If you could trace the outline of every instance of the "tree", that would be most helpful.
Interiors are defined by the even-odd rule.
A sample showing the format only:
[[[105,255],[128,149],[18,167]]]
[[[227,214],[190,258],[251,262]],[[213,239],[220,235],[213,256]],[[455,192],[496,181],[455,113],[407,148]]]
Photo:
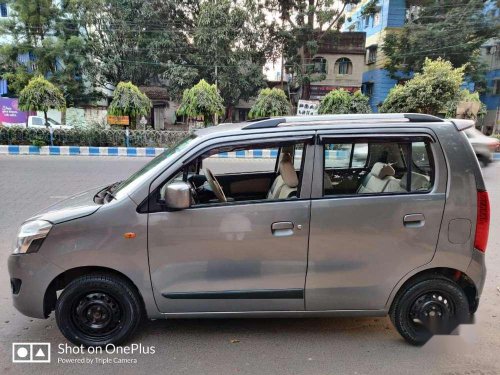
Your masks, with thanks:
[[[341,0],[340,2],[329,0],[270,0],[265,3],[280,14],[281,23],[275,22],[271,24],[276,46],[283,46],[282,53],[284,57],[286,69],[293,77],[292,85],[302,87],[302,99],[309,99],[311,82],[325,78],[320,75],[315,75],[311,68],[313,56],[317,53],[320,44],[331,38],[332,34],[339,31],[344,21],[344,10],[348,4],[357,4],[361,0]]]
[[[453,68],[451,62],[442,59],[432,60],[427,58],[424,62],[422,72],[416,73],[413,78],[408,81],[403,85],[396,85],[390,92],[380,108],[380,112],[416,112],[436,115],[445,111],[450,102],[455,101],[460,94],[460,87],[463,81],[466,65],[459,68]]]
[[[49,109],[63,110],[66,106],[66,102],[61,91],[54,85],[41,76],[37,76],[32,78],[23,90],[22,89],[19,95],[19,109],[26,111],[43,111],[46,125],[48,124],[48,120],[47,113]]]
[[[195,53],[193,55],[196,61],[199,77],[216,83],[228,112],[226,117],[231,118],[232,108],[241,100],[247,100],[256,95],[261,88],[265,87],[265,78],[262,68],[273,47],[269,37],[268,28],[264,11],[257,1],[245,0],[238,2],[227,0],[217,0],[201,2],[199,13],[196,19],[193,36]]]
[[[252,119],[264,117],[276,116],[280,116],[289,114],[290,110],[290,104],[288,99],[284,91],[280,89],[276,88],[265,88],[260,91],[255,104],[252,107],[249,113],[249,118]]]
[[[466,113],[464,117],[470,119],[476,120],[485,116],[487,112],[487,108],[485,104],[481,102],[478,91],[472,93],[466,89],[462,89],[454,99],[447,103],[446,108],[446,118],[453,118],[457,117],[457,110],[460,103],[465,102],[471,102],[480,104],[479,110],[477,114],[470,113]]]
[[[350,109],[351,113],[371,113],[372,111],[369,102],[369,97],[365,95],[359,90],[356,90],[352,95],[352,99]]]
[[[223,99],[218,92],[217,88],[214,84],[210,85],[203,79],[193,87],[185,90],[182,99],[180,106],[177,112],[180,115],[184,115],[190,117],[194,117],[203,116],[205,126],[209,124],[210,118],[212,121],[215,114],[222,115],[225,109],[223,103]]]
[[[361,93],[359,90],[352,94],[343,89],[331,90],[320,102],[319,111],[320,114],[339,114],[362,113],[370,113],[371,109],[369,103],[369,98]]]
[[[11,16],[0,24],[0,31],[5,37],[0,47],[0,75],[8,81],[10,93],[17,96],[31,78],[42,75],[61,89],[67,102],[71,104],[87,102],[93,97],[92,91],[85,88],[82,77],[85,58],[85,44],[79,33],[72,19],[68,17],[63,8],[56,6],[54,2],[49,0],[13,0],[9,2],[11,10]]]
[[[381,49],[388,58],[385,67],[390,73],[393,78],[399,78],[401,74],[406,75],[413,71],[418,71],[422,69],[426,58],[442,58],[451,62],[452,66],[456,68],[466,65],[465,73],[480,87],[484,77],[483,67],[480,58],[479,48],[484,42],[498,34],[498,21],[495,21],[493,14],[484,12],[484,0],[445,0],[441,1],[426,0],[418,2],[415,13],[410,13],[415,19],[410,19],[400,31],[388,34]]]
[[[108,108],[108,113],[112,115],[121,116],[129,116],[129,124],[135,124],[136,118],[142,115],[148,115],[152,106],[151,100],[134,85],[130,82],[120,82],[115,89],[113,95],[113,99]]]
[[[189,38],[193,23],[192,16],[197,13],[198,1],[152,0],[147,1],[135,0],[68,0],[66,8],[78,25],[82,37],[85,41],[87,56],[84,68],[88,77],[96,87],[105,89],[121,81],[130,81],[137,85],[162,84],[168,87],[168,82],[160,82],[160,75],[165,71],[167,64],[178,66],[193,63],[189,58],[190,51]]]

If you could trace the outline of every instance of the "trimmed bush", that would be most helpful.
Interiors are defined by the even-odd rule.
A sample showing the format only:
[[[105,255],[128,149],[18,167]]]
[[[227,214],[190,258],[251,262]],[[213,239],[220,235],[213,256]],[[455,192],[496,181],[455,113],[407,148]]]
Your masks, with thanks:
[[[65,129],[55,129],[53,133],[54,145],[61,146],[69,146],[71,145],[104,147],[108,146],[125,147],[125,131],[120,129],[77,128],[69,130]],[[50,134],[48,129],[38,128],[8,127],[0,127],[0,144],[21,145],[32,145],[41,146],[50,144]],[[188,132],[180,131],[131,130],[130,131],[130,147],[169,147],[188,135]]]

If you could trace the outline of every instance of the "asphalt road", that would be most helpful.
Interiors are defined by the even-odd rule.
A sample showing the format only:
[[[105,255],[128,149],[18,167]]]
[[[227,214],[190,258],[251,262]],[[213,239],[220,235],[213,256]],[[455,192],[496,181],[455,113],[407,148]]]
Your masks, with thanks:
[[[493,211],[487,255],[488,275],[480,306],[476,316],[476,325],[462,326],[460,336],[435,337],[422,348],[415,348],[405,343],[393,328],[388,318],[282,319],[194,320],[179,320],[148,322],[141,327],[133,342],[155,347],[155,354],[145,355],[57,355],[58,345],[67,342],[57,329],[53,315],[47,320],[30,319],[17,312],[11,305],[10,288],[6,262],[18,226],[23,220],[44,207],[75,192],[124,178],[148,160],[140,158],[11,156],[0,156],[0,374],[36,373],[61,374],[125,373],[172,374],[430,374],[500,374],[500,254],[500,162],[488,167],[484,171]],[[52,346],[52,364],[12,364],[12,342],[50,342]],[[126,364],[95,364],[95,357],[103,358],[134,359],[138,363]],[[59,359],[94,360],[92,364],[58,364]],[[231,169],[231,162],[221,161],[220,170]]]

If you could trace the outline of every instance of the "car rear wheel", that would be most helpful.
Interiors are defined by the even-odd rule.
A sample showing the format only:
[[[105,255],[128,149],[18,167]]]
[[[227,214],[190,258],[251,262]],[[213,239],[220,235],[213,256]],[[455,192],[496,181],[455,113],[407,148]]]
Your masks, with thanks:
[[[430,278],[420,279],[408,286],[397,295],[390,312],[391,320],[398,331],[406,341],[414,345],[423,345],[435,334],[450,334],[458,325],[467,321],[470,315],[467,297],[461,287],[451,280],[436,274]]]
[[[59,329],[68,340],[77,345],[92,346],[104,346],[108,344],[119,344],[127,340],[137,328],[141,320],[142,314],[142,305],[137,292],[126,280],[112,275],[102,274],[92,274],[77,278],[68,284],[57,301],[55,311],[56,319]]]

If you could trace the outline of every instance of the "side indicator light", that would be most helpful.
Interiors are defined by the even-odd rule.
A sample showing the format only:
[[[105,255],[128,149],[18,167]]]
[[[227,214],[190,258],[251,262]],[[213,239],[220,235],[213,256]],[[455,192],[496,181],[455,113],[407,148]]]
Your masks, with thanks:
[[[136,233],[132,232],[127,232],[123,234],[124,238],[128,239],[132,239],[136,237]]]

